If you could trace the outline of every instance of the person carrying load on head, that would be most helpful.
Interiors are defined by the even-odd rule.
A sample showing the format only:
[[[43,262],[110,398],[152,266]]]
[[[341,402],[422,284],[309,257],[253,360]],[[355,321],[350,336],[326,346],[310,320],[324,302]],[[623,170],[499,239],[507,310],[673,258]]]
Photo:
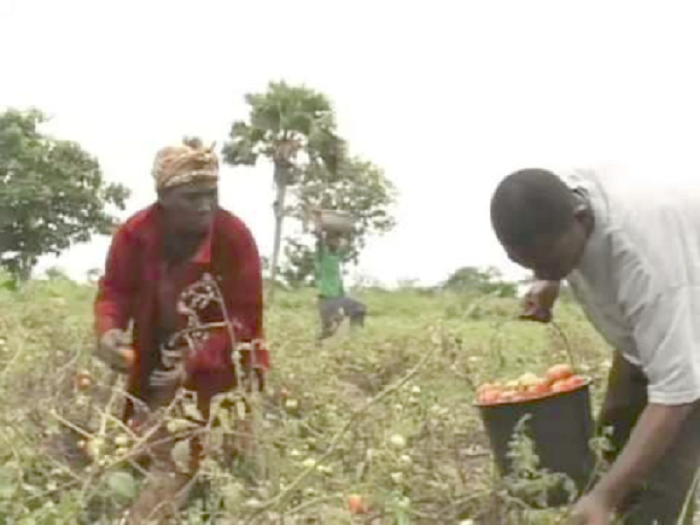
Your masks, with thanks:
[[[169,404],[183,391],[193,393],[203,421],[209,420],[211,401],[215,395],[238,388],[261,389],[270,360],[263,341],[263,310],[261,264],[255,240],[243,220],[218,206],[219,163],[213,147],[206,147],[197,139],[185,139],[182,144],[164,148],[157,153],[152,171],[157,192],[157,202],[129,218],[114,234],[94,305],[95,324],[98,340],[96,355],[113,369],[128,374],[127,391],[131,396],[125,407],[124,420],[136,428],[145,421],[145,416]],[[155,435],[164,442],[152,447],[150,474],[138,499],[129,512],[129,519],[136,523],[175,515],[197,468],[202,449],[199,438],[192,439],[191,473],[177,472],[170,453],[174,443],[163,427]],[[129,342],[126,331],[133,322],[133,343]]]
[[[348,297],[344,287],[342,272],[342,264],[350,254],[349,243],[343,229],[336,229],[324,224],[323,211],[314,209],[314,232],[316,236],[315,267],[315,280],[318,291],[318,305],[321,327],[319,338],[319,342],[330,337],[335,333],[345,317],[349,317],[350,327],[354,330],[363,326],[366,315],[366,306],[358,300]]]
[[[567,282],[592,323],[615,351],[599,423],[601,428],[611,427],[610,469],[573,506],[570,523],[585,525],[610,524],[611,514],[616,513],[629,525],[692,523],[695,496],[693,487],[700,460],[700,234],[700,188],[624,177],[591,169],[556,173],[541,169],[523,169],[501,180],[491,200],[491,220],[496,235],[512,261],[534,271],[536,280],[526,296],[524,318],[549,323],[562,280]]]

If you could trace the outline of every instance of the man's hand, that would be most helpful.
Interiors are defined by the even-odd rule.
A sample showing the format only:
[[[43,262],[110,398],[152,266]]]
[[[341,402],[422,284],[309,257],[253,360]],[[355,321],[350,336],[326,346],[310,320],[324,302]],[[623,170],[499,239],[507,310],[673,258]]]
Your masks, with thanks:
[[[594,491],[580,498],[573,508],[569,521],[570,525],[609,525],[611,522],[611,517],[613,510],[604,497]]]
[[[640,480],[647,479],[650,473],[672,444],[678,434],[682,424],[697,405],[693,403],[678,405],[663,405],[650,402],[642,412],[626,444],[609,469],[590,493],[582,498],[575,506],[573,516],[581,515],[573,524],[590,525],[608,524],[610,519],[605,517],[613,509],[617,508],[624,499]]]
[[[552,310],[555,302],[559,294],[560,286],[560,281],[548,281],[538,280],[533,283],[530,289],[525,295],[523,303],[523,311],[519,318],[538,322],[549,323],[552,319]]]
[[[112,369],[122,373],[128,371],[134,360],[134,351],[129,345],[129,339],[126,333],[119,329],[111,329],[104,333],[99,342],[96,350],[95,355]]]

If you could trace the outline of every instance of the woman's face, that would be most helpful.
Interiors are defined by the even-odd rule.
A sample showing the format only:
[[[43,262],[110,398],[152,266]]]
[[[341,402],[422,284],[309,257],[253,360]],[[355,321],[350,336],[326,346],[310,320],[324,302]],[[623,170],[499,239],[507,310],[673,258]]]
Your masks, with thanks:
[[[209,229],[218,207],[218,185],[216,181],[193,181],[193,182],[164,190],[159,196],[159,202],[165,212],[166,223],[169,230],[185,233],[204,233]]]

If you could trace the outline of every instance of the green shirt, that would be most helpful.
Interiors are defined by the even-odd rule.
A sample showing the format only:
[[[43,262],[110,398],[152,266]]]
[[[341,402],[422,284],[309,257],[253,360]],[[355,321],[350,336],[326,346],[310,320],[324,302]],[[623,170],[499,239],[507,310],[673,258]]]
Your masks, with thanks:
[[[341,268],[343,260],[349,251],[345,250],[332,251],[327,248],[324,243],[320,242],[317,247],[315,264],[316,278],[316,283],[319,289],[319,296],[326,298],[332,298],[343,297],[345,294],[343,285],[342,272]]]

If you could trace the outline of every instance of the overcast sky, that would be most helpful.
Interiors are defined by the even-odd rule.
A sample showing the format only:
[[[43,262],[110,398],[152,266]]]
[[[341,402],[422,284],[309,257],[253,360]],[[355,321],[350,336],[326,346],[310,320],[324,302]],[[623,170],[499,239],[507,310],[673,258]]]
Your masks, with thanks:
[[[400,191],[396,214],[398,225],[393,233],[372,241],[362,257],[358,271],[389,283],[410,277],[433,283],[462,265],[497,265],[513,276],[519,272],[506,261],[489,228],[488,199],[500,177],[523,166],[609,165],[627,168],[632,177],[697,177],[700,101],[698,9],[692,1],[454,1],[306,0],[140,0],[0,0],[0,106],[37,107],[52,115],[51,133],[77,141],[99,158],[108,180],[122,182],[134,192],[127,211],[131,214],[155,199],[149,166],[157,149],[188,134],[223,143],[233,119],[245,117],[244,93],[264,89],[269,80],[299,81],[326,93],[335,103],[341,132],[355,152],[381,165]],[[249,223],[264,255],[272,251],[271,171],[265,166],[255,169],[223,169],[222,203]],[[57,261],[75,277],[103,263],[108,239],[97,239],[92,244],[75,247]]]

